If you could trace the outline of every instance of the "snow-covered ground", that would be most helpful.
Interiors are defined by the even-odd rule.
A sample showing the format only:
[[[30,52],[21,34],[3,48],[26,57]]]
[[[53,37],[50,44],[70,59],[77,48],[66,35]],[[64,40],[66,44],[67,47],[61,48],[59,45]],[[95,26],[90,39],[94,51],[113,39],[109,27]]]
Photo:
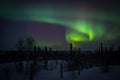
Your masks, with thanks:
[[[120,80],[120,66],[110,66],[110,68],[109,72],[103,72],[100,67],[92,67],[87,69],[83,69],[79,74],[79,70],[77,70],[69,72],[67,70],[67,63],[64,61],[59,60],[55,61],[56,60],[52,60],[47,62],[47,63],[45,67],[45,62],[43,61],[37,62],[36,70],[37,70],[35,74],[33,76],[33,80],[115,80]],[[19,72],[16,70],[15,63],[0,64],[0,80],[30,80],[30,64],[31,63],[33,62],[30,62],[28,64],[25,62],[23,62],[23,71]],[[63,70],[63,78],[61,79],[60,76],[61,72],[60,71],[60,66],[61,62],[63,66],[62,72]],[[28,66],[29,66],[29,67],[25,67]]]

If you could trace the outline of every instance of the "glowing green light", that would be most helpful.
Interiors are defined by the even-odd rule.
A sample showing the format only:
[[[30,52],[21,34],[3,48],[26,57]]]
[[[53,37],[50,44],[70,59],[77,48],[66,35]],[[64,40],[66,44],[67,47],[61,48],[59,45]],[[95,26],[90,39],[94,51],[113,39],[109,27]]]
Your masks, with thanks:
[[[68,11],[65,9],[55,10],[48,8],[19,8],[11,9],[13,8],[8,8],[0,11],[0,16],[4,17],[11,20],[22,20],[29,21],[44,22],[53,24],[57,24],[65,26],[67,28],[66,31],[65,37],[67,42],[76,42],[87,41],[91,41],[99,39],[106,39],[104,40],[117,39],[115,38],[120,37],[119,31],[120,28],[117,29],[119,30],[114,29],[113,28],[112,32],[106,33],[108,32],[106,28],[105,29],[106,25],[102,22],[108,21],[119,24],[120,22],[119,15],[115,15],[111,13],[99,12],[95,13],[94,11],[89,13],[87,13],[77,10],[76,12],[72,12],[72,10],[68,10]],[[39,44],[43,44],[41,43],[36,43]],[[96,21],[91,21],[94,20]],[[97,21],[98,19],[98,23]],[[51,43],[50,45],[52,45]],[[67,31],[68,30],[70,31]]]
[[[83,35],[78,33],[72,32],[68,33],[66,36],[66,40],[69,42],[78,42],[87,40],[87,38]]]

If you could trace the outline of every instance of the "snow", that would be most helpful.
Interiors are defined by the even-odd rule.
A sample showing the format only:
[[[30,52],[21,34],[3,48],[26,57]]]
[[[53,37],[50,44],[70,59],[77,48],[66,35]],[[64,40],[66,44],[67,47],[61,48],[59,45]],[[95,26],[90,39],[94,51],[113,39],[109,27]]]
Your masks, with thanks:
[[[108,72],[103,72],[100,67],[92,67],[87,69],[87,68],[82,70],[79,75],[78,72],[79,74],[78,70],[73,71],[69,72],[67,70],[67,62],[60,60],[54,61],[56,60],[50,60],[49,62],[48,60],[47,66],[49,67],[45,68],[44,64],[46,63],[43,61],[41,61],[37,62],[37,66],[36,67],[37,71],[36,72],[33,76],[33,80],[115,80],[120,80],[120,66],[108,66],[110,67],[110,71]],[[29,74],[30,65],[32,62],[32,61],[28,63],[28,64],[27,66],[27,62],[23,62],[23,71],[20,72],[16,71],[15,63],[12,63],[0,64],[0,80],[30,80],[29,77],[30,75]],[[63,78],[61,79],[60,76],[60,64],[63,64]],[[25,67],[29,66],[28,68]]]

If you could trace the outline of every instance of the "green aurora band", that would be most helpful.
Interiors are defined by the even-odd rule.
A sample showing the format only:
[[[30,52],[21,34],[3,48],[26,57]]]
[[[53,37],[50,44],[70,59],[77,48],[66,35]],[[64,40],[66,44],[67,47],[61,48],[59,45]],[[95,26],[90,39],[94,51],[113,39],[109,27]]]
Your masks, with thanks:
[[[19,7],[21,8],[8,8],[1,10],[0,15],[1,16],[5,18],[10,20],[27,21],[31,21],[44,22],[54,24],[58,24],[66,27],[66,41],[69,42],[73,42],[71,43],[77,42],[88,41],[101,40],[99,39],[106,40],[113,40],[119,37],[120,37],[119,31],[116,32],[117,29],[114,30],[108,34],[106,34],[107,30],[106,26],[107,26],[105,22],[107,21],[111,22],[115,24],[119,24],[120,22],[119,15],[114,15],[111,13],[108,14],[107,12],[101,13],[100,11],[98,12],[93,11],[89,12],[86,11],[74,10],[58,9],[59,10],[55,9],[56,10],[49,8],[31,8],[27,7],[25,8]]]

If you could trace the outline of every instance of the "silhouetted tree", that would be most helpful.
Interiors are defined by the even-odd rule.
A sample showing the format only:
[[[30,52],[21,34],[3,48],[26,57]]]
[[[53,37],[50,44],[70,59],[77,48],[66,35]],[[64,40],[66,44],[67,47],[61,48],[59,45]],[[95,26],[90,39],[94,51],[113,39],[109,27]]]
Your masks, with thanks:
[[[34,58],[32,59],[37,60],[38,54],[37,48],[38,47],[34,46]]]
[[[72,52],[73,48],[73,46],[71,42],[70,44],[70,52]]]
[[[81,48],[78,49],[79,55],[81,54]]]
[[[30,54],[33,48],[35,40],[31,37],[28,37],[26,40],[26,44],[27,50],[30,52],[27,54]],[[28,73],[28,71],[29,63],[30,55],[25,56],[27,57],[26,69]]]
[[[34,50],[33,57],[33,61],[34,65],[37,65],[37,62],[38,54],[36,46],[34,46]]]
[[[70,44],[70,59],[74,58],[73,57],[73,46],[71,42]]]
[[[28,52],[29,51],[31,51],[34,45],[35,40],[31,37],[30,37],[26,39],[27,45]]]
[[[49,53],[53,52],[52,51],[52,48],[49,48]]]
[[[24,41],[21,39],[19,39],[16,45],[18,50],[18,51],[22,51],[24,47]]]
[[[44,68],[47,69],[48,69],[48,59],[47,61],[48,55],[48,50],[47,45],[44,50],[44,61],[45,59],[44,64]]]
[[[103,43],[101,42],[100,54],[101,53],[105,52],[104,51],[103,48]]]
[[[20,61],[19,61],[17,65],[17,58],[19,58],[19,56],[17,54],[15,57],[15,65],[18,72],[22,72],[23,70],[23,63]],[[17,45],[17,48],[19,52],[20,54],[22,50],[23,52],[24,45],[24,41],[21,39],[19,39],[16,45]],[[20,57],[20,59],[21,61],[22,57]]]
[[[45,50],[45,55],[44,53],[45,56],[45,60],[48,56],[48,49],[46,45]]]

